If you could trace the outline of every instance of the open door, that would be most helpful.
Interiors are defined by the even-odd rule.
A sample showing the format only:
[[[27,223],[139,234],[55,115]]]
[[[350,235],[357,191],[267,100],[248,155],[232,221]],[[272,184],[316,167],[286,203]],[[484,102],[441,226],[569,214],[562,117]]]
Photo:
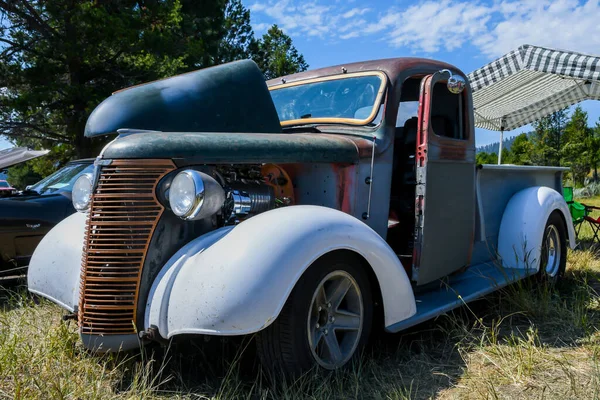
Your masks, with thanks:
[[[448,72],[438,72],[423,78],[421,83],[418,119],[417,150],[416,154],[417,174],[415,219],[415,243],[413,257],[413,277],[419,286],[450,274],[468,265],[470,261],[474,233],[475,213],[475,159],[474,130],[470,111],[472,102],[468,88],[457,94],[450,92],[447,86]]]

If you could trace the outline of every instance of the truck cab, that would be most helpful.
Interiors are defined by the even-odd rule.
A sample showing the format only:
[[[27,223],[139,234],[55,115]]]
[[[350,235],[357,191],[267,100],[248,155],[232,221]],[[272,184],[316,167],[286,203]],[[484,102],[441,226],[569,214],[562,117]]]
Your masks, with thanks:
[[[341,65],[282,77],[265,82],[255,63],[247,59],[117,91],[94,109],[87,122],[85,136],[117,135],[98,156],[93,173],[80,177],[73,187],[73,204],[79,212],[63,221],[45,236],[32,257],[28,277],[29,290],[63,306],[77,322],[84,347],[101,352],[135,349],[147,341],[164,341],[187,335],[232,336],[255,334],[258,353],[267,371],[296,375],[314,367],[334,370],[348,364],[366,343],[372,328],[398,332],[533,274],[554,283],[565,269],[567,245],[574,246],[574,234],[568,209],[560,193],[562,168],[476,165],[472,97],[465,75],[453,66],[433,60],[400,58]],[[383,320],[373,320],[378,307]]]
[[[471,92],[466,88],[464,74],[449,65],[427,60],[399,59],[336,67],[267,81],[284,130],[297,132],[308,128],[348,135],[363,146],[363,161],[367,166],[373,158],[374,168],[365,172],[372,175],[359,180],[361,194],[354,215],[361,218],[384,238],[401,260],[415,284],[426,284],[466,266],[470,261],[477,209],[475,201],[475,147]],[[447,89],[449,79],[463,82],[459,93],[452,93]],[[347,81],[347,96],[353,99],[354,104],[336,91],[341,82]],[[372,137],[372,143],[358,141],[355,137]],[[347,124],[355,126],[353,132],[347,132]],[[373,145],[372,155],[368,146]]]

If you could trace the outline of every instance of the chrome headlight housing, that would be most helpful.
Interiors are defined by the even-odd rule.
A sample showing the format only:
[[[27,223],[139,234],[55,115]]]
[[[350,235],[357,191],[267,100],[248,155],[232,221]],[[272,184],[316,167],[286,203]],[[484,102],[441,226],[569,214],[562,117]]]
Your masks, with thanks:
[[[81,175],[75,182],[72,189],[72,203],[75,209],[80,212],[86,212],[89,208],[91,202],[91,198],[93,187],[93,179],[92,175],[87,173]]]
[[[216,180],[209,175],[195,170],[184,170],[175,176],[170,185],[168,194],[169,204],[171,209],[175,215],[185,220],[197,220],[212,215],[220,210],[225,200],[225,194],[223,189]]]

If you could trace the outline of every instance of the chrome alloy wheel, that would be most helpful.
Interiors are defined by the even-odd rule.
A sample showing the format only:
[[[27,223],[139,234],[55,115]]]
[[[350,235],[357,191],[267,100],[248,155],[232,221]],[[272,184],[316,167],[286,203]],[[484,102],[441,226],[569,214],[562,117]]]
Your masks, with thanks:
[[[545,259],[545,271],[547,276],[554,278],[558,273],[560,269],[561,259],[561,239],[557,228],[553,224],[546,227],[545,238],[545,248],[546,252],[542,255]]]
[[[321,280],[313,294],[307,324],[307,330],[310,348],[315,359],[322,368],[331,370],[339,368],[351,359],[359,343],[363,327],[364,311],[363,301],[359,286],[353,277],[347,272],[339,270],[330,273]]]

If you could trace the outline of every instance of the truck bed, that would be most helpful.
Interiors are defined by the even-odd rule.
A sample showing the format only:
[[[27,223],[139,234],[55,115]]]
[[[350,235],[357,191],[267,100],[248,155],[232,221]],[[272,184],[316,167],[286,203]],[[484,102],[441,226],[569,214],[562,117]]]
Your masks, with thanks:
[[[512,196],[521,190],[536,186],[546,186],[562,193],[562,173],[569,169],[560,167],[519,166],[513,165],[478,165],[476,177],[476,214],[473,250],[470,267],[463,272],[457,273],[437,282],[435,286],[429,286],[430,289],[416,293],[417,313],[411,317],[386,328],[391,332],[397,332],[430,319],[534,274],[535,270],[502,268],[497,260],[498,235],[505,208]]]
[[[501,221],[506,206],[513,195],[521,190],[535,186],[547,186],[562,194],[562,174],[569,168],[559,167],[500,165],[478,165],[476,179],[476,215],[473,254],[470,265],[475,265],[493,261],[495,258]]]

